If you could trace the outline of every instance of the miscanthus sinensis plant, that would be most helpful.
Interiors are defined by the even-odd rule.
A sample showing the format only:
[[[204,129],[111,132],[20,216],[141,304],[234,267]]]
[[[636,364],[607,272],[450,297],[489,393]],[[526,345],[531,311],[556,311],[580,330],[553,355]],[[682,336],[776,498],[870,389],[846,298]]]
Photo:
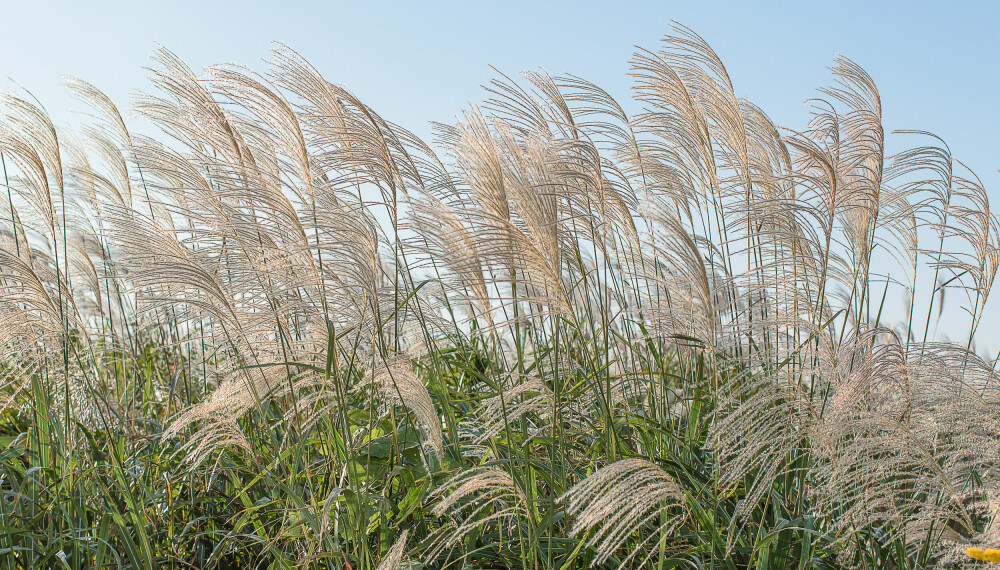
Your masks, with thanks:
[[[42,106],[27,95],[4,96],[0,129],[4,190],[0,205],[0,333],[4,447],[0,457],[0,558],[4,567],[336,568],[583,567],[715,568],[912,567],[962,565],[966,549],[1000,545],[1000,386],[994,364],[976,355],[976,334],[990,325],[988,301],[1000,258],[1000,227],[982,183],[933,134],[913,132],[892,135],[914,147],[887,156],[880,97],[870,76],[848,59],[837,59],[806,127],[779,129],[755,104],[737,97],[723,63],[700,37],[679,27],[654,51],[639,51],[631,62],[635,100],[625,106],[583,78],[528,72],[520,81],[501,76],[487,87],[487,101],[437,129],[433,146],[385,119],[285,46],[276,49],[264,73],[224,64],[196,74],[167,50],[156,53],[149,91],[134,100],[134,112],[160,129],[156,138],[133,134],[115,104],[93,85],[73,78],[66,85],[89,104],[93,117],[83,128],[55,128]],[[962,326],[948,343],[935,333],[942,311]]]

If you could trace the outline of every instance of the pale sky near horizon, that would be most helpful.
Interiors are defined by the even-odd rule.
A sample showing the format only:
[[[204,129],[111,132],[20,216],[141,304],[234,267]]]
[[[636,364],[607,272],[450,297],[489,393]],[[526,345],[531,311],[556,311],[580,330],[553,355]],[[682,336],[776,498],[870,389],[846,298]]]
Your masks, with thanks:
[[[828,68],[839,53],[864,66],[881,90],[886,132],[898,129],[930,130],[946,140],[955,155],[982,177],[998,210],[1000,201],[1000,2],[804,2],[646,2],[319,2],[246,0],[229,6],[220,2],[19,2],[0,0],[0,89],[14,89],[20,84],[38,98],[58,123],[84,121],[68,111],[76,107],[60,84],[61,74],[79,76],[102,88],[124,109],[132,93],[149,87],[144,68],[158,44],[175,52],[196,70],[213,63],[234,62],[262,70],[273,40],[288,44],[310,60],[329,80],[346,85],[384,117],[427,137],[429,121],[452,122],[462,109],[484,98],[481,86],[496,75],[490,65],[509,75],[540,66],[553,74],[572,73],[593,81],[621,100],[630,97],[628,62],[637,45],[654,50],[674,19],[704,37],[727,66],[738,95],[757,103],[779,125],[801,130],[809,116],[806,100],[831,81]],[[1000,338],[1000,327],[988,322],[990,340]],[[917,141],[889,138],[890,149]]]

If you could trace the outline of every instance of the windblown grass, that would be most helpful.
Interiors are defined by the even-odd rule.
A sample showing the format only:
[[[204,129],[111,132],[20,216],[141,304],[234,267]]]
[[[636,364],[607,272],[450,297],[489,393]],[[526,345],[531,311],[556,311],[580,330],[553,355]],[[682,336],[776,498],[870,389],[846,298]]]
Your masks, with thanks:
[[[981,183],[932,134],[898,134],[921,145],[887,157],[878,91],[867,73],[840,58],[806,129],[779,130],[757,106],[736,96],[724,65],[699,36],[679,27],[659,49],[634,56],[636,115],[584,79],[531,72],[520,83],[501,76],[488,87],[488,100],[453,125],[439,125],[433,148],[323,77],[291,49],[279,47],[263,76],[235,66],[210,67],[198,76],[168,51],[157,52],[150,93],[135,100],[134,110],[161,129],[159,139],[131,134],[115,103],[81,79],[67,84],[93,108],[95,123],[75,130],[54,128],[44,109],[26,97],[5,96],[0,136],[5,180],[0,221],[0,334],[4,440],[0,460],[0,564],[7,568],[452,568],[464,567],[903,568],[972,563],[965,550],[999,545],[1000,377],[974,350],[1000,259],[1000,225]],[[957,342],[944,342],[932,332],[943,310],[968,321]]]

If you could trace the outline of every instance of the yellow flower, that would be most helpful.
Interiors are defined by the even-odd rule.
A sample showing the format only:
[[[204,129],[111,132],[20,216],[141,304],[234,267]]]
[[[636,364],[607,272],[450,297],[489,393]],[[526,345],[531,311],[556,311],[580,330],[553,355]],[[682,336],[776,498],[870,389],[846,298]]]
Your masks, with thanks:
[[[980,560],[992,563],[1000,562],[1000,549],[988,549],[984,550],[979,548],[970,548],[966,550],[966,554],[973,559]]]

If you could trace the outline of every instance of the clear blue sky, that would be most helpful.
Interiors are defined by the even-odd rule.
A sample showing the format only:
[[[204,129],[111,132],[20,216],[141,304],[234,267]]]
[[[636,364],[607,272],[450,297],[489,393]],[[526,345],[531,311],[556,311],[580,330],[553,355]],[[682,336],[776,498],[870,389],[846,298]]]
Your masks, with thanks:
[[[1000,210],[1000,2],[774,2],[759,6],[752,2],[537,2],[314,2],[244,0],[227,5],[208,1],[139,2],[3,2],[0,6],[0,87],[10,87],[9,77],[36,94],[59,123],[78,120],[67,112],[73,106],[60,85],[60,74],[76,75],[100,86],[124,107],[133,92],[147,87],[145,66],[158,43],[176,52],[196,69],[212,63],[234,62],[260,68],[274,39],[289,44],[309,59],[328,79],[348,86],[388,119],[427,136],[429,121],[451,122],[463,107],[482,98],[481,86],[494,75],[491,64],[509,75],[540,66],[554,74],[569,72],[594,81],[619,98],[629,97],[628,61],[636,45],[654,49],[673,19],[695,30],[713,46],[726,64],[739,94],[758,104],[780,125],[801,129],[809,115],[804,101],[830,82],[828,67],[837,53],[853,58],[874,77],[881,91],[886,129],[920,129],[934,132],[947,140],[955,154],[979,173]],[[987,321],[982,330],[993,340],[997,327]]]
[[[875,78],[882,92],[887,129],[926,129],[945,137],[957,155],[975,168],[995,191],[1000,184],[1000,2],[784,2],[755,7],[752,2],[538,2],[297,2],[244,0],[227,6],[206,0],[155,2],[2,2],[0,13],[0,86],[12,77],[43,101],[58,121],[71,121],[68,98],[60,86],[60,74],[76,75],[97,84],[121,104],[137,89],[145,88],[148,57],[158,43],[178,53],[196,69],[211,63],[236,62],[259,68],[274,39],[287,43],[311,60],[329,79],[348,86],[386,117],[424,134],[428,120],[450,121],[462,107],[481,98],[481,85],[492,76],[489,64],[509,74],[540,66],[553,73],[572,72],[596,82],[621,99],[629,94],[627,62],[636,46],[655,47],[673,19],[690,27],[707,39],[728,66],[739,94],[757,103],[781,125],[800,128],[808,114],[803,101],[829,82],[828,67],[837,53],[856,59]]]

